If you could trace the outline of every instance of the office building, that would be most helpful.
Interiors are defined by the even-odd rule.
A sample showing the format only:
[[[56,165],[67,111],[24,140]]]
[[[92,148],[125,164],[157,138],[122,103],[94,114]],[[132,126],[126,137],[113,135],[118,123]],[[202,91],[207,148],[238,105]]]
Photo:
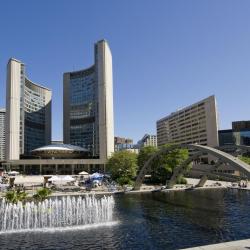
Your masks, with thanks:
[[[120,137],[114,137],[114,148],[115,152],[129,149],[133,149],[134,148],[133,141],[132,139]]]
[[[216,101],[215,96],[211,96],[207,98],[196,103],[181,109],[157,121],[157,134],[158,146],[161,146],[165,144],[172,143],[184,144],[197,143],[203,145],[207,145],[213,147],[218,146],[218,127],[217,114]]]
[[[219,142],[219,146],[226,146],[235,145],[235,140],[234,136],[233,131],[232,129],[228,129],[226,130],[219,130],[218,132]]]
[[[235,121],[233,122],[232,123],[232,127],[235,140],[235,144],[238,145],[243,145],[250,146],[250,121]]]
[[[157,136],[155,135],[145,134],[141,140],[140,141],[139,140],[137,144],[139,149],[140,148],[147,146],[152,146],[157,147]]]
[[[63,129],[64,143],[79,146],[88,150],[92,158],[99,159],[104,164],[114,150],[114,136],[113,113],[113,91],[112,68],[112,57],[110,49],[107,42],[104,39],[95,44],[94,57],[94,65],[86,69],[64,73],[63,82],[64,86],[63,103],[64,112],[63,115]]]
[[[241,145],[250,146],[250,121],[233,121],[232,124],[232,129],[224,130],[220,130],[218,131],[219,139],[219,144],[220,146],[233,145]]]
[[[232,124],[232,128],[235,132],[244,131],[250,130],[250,121],[233,121]]]
[[[5,160],[5,115],[6,113],[5,109],[1,108],[0,109],[0,161]]]
[[[7,68],[6,97],[6,160],[18,160],[20,156],[30,155],[31,150],[49,144],[51,140],[51,101],[52,91],[28,79],[26,75],[26,67],[24,63],[15,59],[11,58],[8,63]]]

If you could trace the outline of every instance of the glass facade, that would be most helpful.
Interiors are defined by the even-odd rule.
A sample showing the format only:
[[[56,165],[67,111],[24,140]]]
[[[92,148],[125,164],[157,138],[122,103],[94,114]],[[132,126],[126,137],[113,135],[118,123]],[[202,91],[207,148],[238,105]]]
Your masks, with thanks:
[[[234,132],[234,136],[236,144],[237,145],[245,145],[250,146],[250,121],[236,121],[232,122],[232,128]]]
[[[0,107],[0,160],[4,160],[5,158],[5,113],[6,115],[5,109],[1,109]]]
[[[238,145],[243,145],[250,146],[250,130],[245,130],[241,131],[232,133],[234,134],[235,141],[237,146]]]
[[[23,64],[21,64],[20,81],[20,141],[19,139],[20,154],[24,154],[24,120],[24,103],[25,103],[24,99],[25,90],[24,92],[25,86],[25,65]]]
[[[24,115],[24,122],[25,126],[24,133],[24,142],[25,154],[29,154],[31,150],[37,148],[46,144],[45,135],[45,99],[45,95],[43,95],[42,91],[37,91],[40,89],[35,89],[27,78],[25,81]]]
[[[45,97],[46,93],[42,87],[38,86],[25,77],[25,66],[21,64],[21,77],[20,92],[21,90],[20,99],[20,153],[25,155],[29,155],[32,150],[42,146],[46,145],[45,124],[45,110],[46,102]]]
[[[95,66],[91,67],[91,68],[81,71],[70,73],[70,112],[69,110],[70,118],[70,144],[77,145],[89,150],[91,152],[91,156],[95,157],[99,157],[99,142],[98,119],[98,90],[96,82]]]
[[[243,145],[250,146],[250,130],[244,129],[246,130],[237,131],[231,130],[220,130],[218,131],[219,139],[219,144],[220,146],[235,145]]]
[[[234,145],[235,145],[235,139],[233,133],[234,132],[230,129],[228,130],[220,130],[218,131],[219,141],[219,146]]]

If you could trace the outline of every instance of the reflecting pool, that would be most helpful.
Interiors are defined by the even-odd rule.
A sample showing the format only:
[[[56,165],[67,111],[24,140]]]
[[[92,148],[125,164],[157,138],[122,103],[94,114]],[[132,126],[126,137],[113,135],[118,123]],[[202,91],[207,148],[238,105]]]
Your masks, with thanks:
[[[0,234],[0,248],[3,249],[176,249],[216,243],[227,241],[250,238],[250,192],[234,190],[197,190],[165,193],[123,194],[113,196],[115,201],[112,221],[105,224],[79,225],[71,227],[67,227],[63,230],[51,230],[28,231],[16,233],[4,233]]]

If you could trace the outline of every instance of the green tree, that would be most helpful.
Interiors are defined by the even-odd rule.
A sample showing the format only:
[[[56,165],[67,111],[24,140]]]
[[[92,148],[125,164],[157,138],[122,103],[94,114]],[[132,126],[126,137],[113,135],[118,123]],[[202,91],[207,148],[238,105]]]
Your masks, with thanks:
[[[140,150],[140,151],[138,155],[138,165],[139,169],[141,169],[150,157],[157,152],[158,152],[158,149],[156,147],[152,146],[146,146],[144,147]]]
[[[188,158],[188,150],[186,149],[181,149],[177,148],[170,151],[170,152],[166,154],[162,154],[157,157],[152,164],[151,171],[151,178],[153,182],[158,183],[164,183],[167,181],[166,180],[170,179],[173,173],[174,168],[180,165],[182,162]],[[167,144],[158,149],[160,150],[164,148],[169,148],[173,145],[171,144]]]
[[[137,173],[137,156],[135,153],[127,151],[118,151],[120,152],[115,152],[108,160],[107,165],[107,169],[110,173],[112,178],[120,184],[120,185],[131,184]]]
[[[33,198],[37,201],[42,201],[46,199],[52,192],[50,189],[46,188],[40,188],[42,189],[38,189],[36,193],[36,194],[33,195]]]
[[[24,202],[27,196],[27,193],[23,191],[20,191],[19,189],[17,190],[12,190],[7,192],[5,196],[5,197],[7,201],[7,202],[12,203],[17,203],[19,201],[23,202],[23,200]]]

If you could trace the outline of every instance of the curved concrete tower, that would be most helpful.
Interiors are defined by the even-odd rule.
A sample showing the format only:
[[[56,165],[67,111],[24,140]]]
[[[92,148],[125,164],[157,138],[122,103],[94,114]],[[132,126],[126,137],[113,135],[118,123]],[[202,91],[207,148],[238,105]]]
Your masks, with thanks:
[[[6,160],[18,160],[21,155],[29,155],[31,150],[49,144],[51,140],[51,101],[52,91],[29,80],[25,74],[25,66],[21,61],[11,58],[8,63],[7,68],[6,99],[6,128],[5,126],[6,134]]]

